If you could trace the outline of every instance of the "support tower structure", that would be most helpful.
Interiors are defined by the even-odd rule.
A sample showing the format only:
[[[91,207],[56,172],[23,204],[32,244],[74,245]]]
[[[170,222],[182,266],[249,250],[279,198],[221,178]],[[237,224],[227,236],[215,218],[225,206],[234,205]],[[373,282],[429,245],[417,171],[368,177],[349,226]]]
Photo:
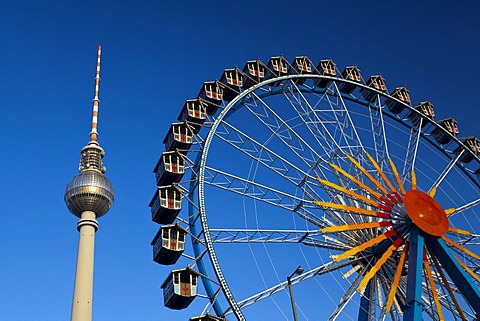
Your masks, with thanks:
[[[106,214],[114,203],[114,191],[111,182],[104,176],[105,170],[103,163],[104,151],[97,142],[97,124],[99,101],[100,68],[101,46],[99,46],[95,82],[95,93],[93,101],[92,129],[90,133],[90,141],[81,151],[79,169],[79,174],[72,179],[68,184],[65,191],[64,200],[70,212],[80,218],[77,225],[79,233],[79,240],[71,317],[71,321],[92,321],[93,272],[94,266],[94,248],[95,234],[98,228],[98,224],[96,219]]]

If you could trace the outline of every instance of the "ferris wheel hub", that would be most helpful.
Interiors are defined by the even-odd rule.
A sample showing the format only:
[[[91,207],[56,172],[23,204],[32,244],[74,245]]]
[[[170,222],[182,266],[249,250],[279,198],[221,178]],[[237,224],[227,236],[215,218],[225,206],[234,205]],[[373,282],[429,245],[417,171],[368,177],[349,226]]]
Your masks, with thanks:
[[[438,202],[431,196],[418,190],[411,190],[406,193],[404,200],[404,206],[409,217],[418,228],[427,233],[434,236],[442,236],[448,231],[449,225],[447,216],[444,210]]]

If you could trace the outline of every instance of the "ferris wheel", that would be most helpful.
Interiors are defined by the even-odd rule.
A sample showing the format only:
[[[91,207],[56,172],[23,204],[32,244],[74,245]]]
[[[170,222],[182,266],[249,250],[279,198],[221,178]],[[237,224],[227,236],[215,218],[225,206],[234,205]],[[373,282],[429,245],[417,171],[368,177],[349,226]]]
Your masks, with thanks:
[[[174,309],[192,308],[192,320],[289,320],[293,311],[297,320],[472,320],[480,317],[480,143],[476,136],[460,137],[454,117],[436,121],[432,102],[425,101],[412,106],[408,90],[402,86],[388,91],[382,76],[374,75],[365,81],[357,66],[348,66],[341,73],[332,60],[321,60],[317,66],[306,56],[298,56],[290,63],[281,55],[264,64],[259,60],[248,61],[244,68],[226,69],[219,80],[204,83],[196,98],[187,101],[163,141],[166,147],[155,168],[157,190],[150,204],[153,221],[162,225],[152,242],[154,262],[173,266],[162,285],[165,306]]]

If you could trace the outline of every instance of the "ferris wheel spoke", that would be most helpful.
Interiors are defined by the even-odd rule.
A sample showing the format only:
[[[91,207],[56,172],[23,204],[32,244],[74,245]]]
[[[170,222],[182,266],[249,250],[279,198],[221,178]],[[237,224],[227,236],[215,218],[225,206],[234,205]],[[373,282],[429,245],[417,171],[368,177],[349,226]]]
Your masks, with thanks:
[[[480,198],[479,198],[475,200],[459,207],[455,208],[455,210],[451,215],[453,216],[462,212],[466,210],[472,209],[473,208],[480,204]]]
[[[406,194],[406,191],[400,176],[399,175],[396,167],[392,159],[390,158],[389,157],[389,162],[398,187],[399,187],[401,193],[404,195]]]
[[[358,133],[357,127],[353,121],[349,110],[341,92],[338,87],[337,83],[333,82],[334,87],[336,92],[336,96],[339,100],[341,104],[341,109],[345,114],[345,123],[344,127],[351,128],[352,132],[350,135],[351,139],[357,142],[358,146],[353,145],[355,146],[353,147],[358,147],[362,149],[362,150],[366,150],[362,143],[362,141],[359,134]],[[355,153],[359,150],[352,150],[351,148],[350,154],[357,154]],[[333,110],[333,107],[331,103],[330,105]]]
[[[461,252],[462,253],[467,255],[472,258],[478,260],[476,261],[480,261],[480,256],[468,249],[454,241],[444,236],[441,236],[441,239],[454,249]]]
[[[323,265],[305,272],[297,276],[291,278],[291,284],[294,285],[301,282],[305,281],[313,277],[321,275],[332,272],[350,265],[357,263],[360,259],[356,259],[348,262],[340,263],[329,262]],[[246,299],[238,301],[238,306],[242,309],[248,306],[258,302],[286,289],[288,287],[288,283],[289,282],[285,281],[269,288],[265,290],[253,295]],[[225,310],[225,316],[232,313],[231,307]]]
[[[385,108],[382,104],[380,99],[380,95],[377,94],[376,97],[375,102],[369,104],[368,106],[371,128],[372,138],[374,145],[376,160],[380,165],[382,169],[388,169],[388,160],[390,157],[388,147],[387,136],[385,128],[384,113],[381,109]]]
[[[354,191],[326,180],[318,178],[317,179],[322,185],[322,186],[326,191],[331,190],[338,196],[338,194],[347,199],[351,200],[351,206],[353,202],[367,204],[378,208],[380,207],[380,203]]]
[[[437,317],[438,320],[442,320],[444,319],[442,309],[439,298],[435,281],[433,277],[432,271],[427,256],[426,251],[424,251],[423,258],[424,270],[426,274],[429,287],[427,289],[430,291],[427,291],[433,299],[434,304],[433,307],[435,307],[434,313]]]
[[[356,154],[359,149],[363,149],[355,127],[351,120],[349,113],[340,94],[335,98],[343,103],[341,104],[332,101],[329,95],[316,96],[319,100],[313,105],[308,101],[303,93],[294,82],[291,82],[290,90],[284,93],[291,106],[301,118],[318,144],[323,148],[325,153],[331,154],[342,149],[346,149],[351,153]],[[329,108],[321,109],[316,108],[323,100],[328,104]],[[335,131],[330,130],[327,126],[335,123]],[[351,133],[346,133],[349,128]],[[319,116],[323,115],[323,119]]]
[[[222,124],[222,129],[215,132],[216,137],[217,137],[239,150],[266,167],[295,184],[297,185],[306,178],[314,179],[310,175],[267,147],[232,125],[224,121]]]
[[[253,99],[254,104],[250,103],[245,103],[245,107],[264,125],[290,150],[303,162],[311,169],[314,165],[318,165],[322,167],[326,170],[329,170],[323,164],[326,160],[313,148],[305,141],[303,137],[299,134],[281,117],[260,97],[253,92],[254,101]],[[261,108],[261,111],[256,111],[255,108]]]
[[[330,321],[336,320],[339,315],[344,309],[347,305],[352,299],[356,292],[356,289],[361,278],[366,272],[367,270],[367,265],[364,265],[358,273],[353,281],[345,291],[337,306],[328,319]]]
[[[439,283],[440,281],[438,276],[432,274],[434,281],[434,288],[435,294],[431,290],[430,282],[428,280],[428,275],[427,277],[427,281],[429,285],[424,288],[424,294],[423,298],[425,302],[425,305],[430,308],[427,310],[430,317],[436,320],[444,320],[444,311],[448,311],[456,320],[459,318],[462,320],[466,320],[465,315],[466,311],[459,312],[457,307],[455,306],[454,299],[448,292],[448,290],[445,284]],[[435,300],[435,296],[437,296],[438,304]],[[456,288],[453,290],[458,291]]]
[[[338,156],[346,152],[356,156],[360,150],[365,150],[357,130],[357,127],[353,121],[346,103],[341,92],[335,82],[333,82],[337,91],[330,89],[320,96],[317,95],[318,101],[312,104],[305,97],[302,91],[292,82],[296,89],[289,92],[292,97],[289,101],[292,107],[303,120],[312,135],[323,149],[325,153],[333,155],[329,158],[336,157],[338,162],[343,158]],[[322,108],[317,107],[323,100],[329,108]],[[294,94],[298,91],[298,97]],[[326,143],[328,148],[322,144]],[[285,92],[284,96],[288,97]]]
[[[403,271],[407,253],[409,243],[406,243],[402,251],[402,253],[398,261],[398,262],[395,273],[393,277],[393,281],[391,283],[391,287],[388,293],[387,301],[386,306],[386,313],[389,313],[394,302],[395,298],[397,294],[397,289],[399,285],[401,280],[401,276]]]
[[[460,159],[465,151],[463,148],[462,151],[453,159],[450,162],[447,166],[442,172],[433,184],[428,191],[428,192],[431,196],[435,195],[436,190],[441,183],[450,172]]]
[[[331,171],[322,157],[303,139],[302,135],[298,133],[283,119],[278,115],[259,97],[255,95],[254,99],[250,99],[248,103],[244,102],[245,108],[251,112],[271,133],[275,137],[293,154],[310,169],[312,169],[318,175],[325,177],[326,172]],[[302,180],[298,183],[298,187],[302,189],[306,195],[311,195],[311,197],[322,198],[317,193],[316,189],[311,186],[316,185],[316,181],[309,175],[305,174]],[[258,107],[262,111],[256,111]],[[256,101],[257,97],[260,101]],[[317,168],[321,169],[318,172]]]
[[[342,242],[337,239],[327,236],[324,236],[324,240],[315,239],[311,238],[307,238],[301,242],[305,245],[314,247],[319,248],[329,249],[330,250],[345,251],[349,249],[348,245]]]
[[[213,309],[214,311],[214,306],[218,301],[218,299],[222,292],[221,293],[222,289],[221,287],[217,287],[219,288],[213,293],[212,297],[208,296],[204,296],[209,299],[209,301],[205,306],[203,309],[202,314],[210,313],[212,310]]]
[[[310,211],[317,208],[311,200],[297,197],[297,196],[260,184],[252,180],[248,180],[207,166],[205,168],[204,182],[209,185],[260,201],[286,210],[292,212],[294,212],[302,218],[318,226],[323,226],[322,220]]]
[[[480,283],[480,276],[475,273],[472,269],[471,267],[470,267],[459,258],[460,257],[455,256],[456,259],[462,268],[463,267],[466,272],[474,279],[478,282]],[[478,265],[474,266],[476,267],[472,267],[476,270],[480,270],[480,266]]]
[[[378,181],[380,180],[375,179],[372,174],[371,174],[356,160],[351,156],[347,154],[347,158],[353,163],[358,170],[360,170],[369,181],[374,184],[378,190],[380,190],[383,194],[387,196],[389,193],[385,187]]]
[[[213,243],[299,243],[311,238],[312,238],[319,233],[315,230],[314,231],[308,230],[289,230],[255,229],[225,229],[211,228],[210,231]]]
[[[421,130],[423,122],[423,118],[421,118],[419,127],[411,127],[406,153],[404,160],[402,175],[401,176],[404,184],[408,176],[415,170],[415,166],[418,152],[418,148],[420,140],[421,134]]]
[[[448,233],[455,235],[456,239],[456,243],[463,245],[469,245],[478,244],[478,239],[479,235],[476,235],[469,231],[461,229],[450,227],[449,226]]]
[[[318,128],[318,124],[322,124],[324,128],[324,123],[318,119],[317,112],[319,112],[318,110],[314,110],[308,103],[305,103],[296,96],[293,92],[291,85],[288,91],[284,91],[282,92],[285,98],[289,103],[293,109],[302,120],[309,132],[312,136],[318,145],[323,149],[324,153],[328,155],[333,151],[339,148],[338,144],[334,147],[335,142],[332,136],[328,135],[328,131],[324,132]],[[314,115],[316,119],[312,119],[310,115]],[[306,104],[307,108],[304,108]]]
[[[439,262],[438,261],[435,256],[431,256],[432,263],[435,269],[438,280],[437,283],[444,288],[445,288],[448,294],[443,297],[447,303],[442,303],[450,312],[456,315],[462,319],[462,321],[467,320],[463,311],[457,299],[450,283],[446,277]],[[453,303],[453,307],[452,304],[450,304]]]
[[[393,253],[401,244],[403,241],[401,237],[397,238],[393,243],[383,254],[365,275],[364,277],[358,286],[358,290],[366,286],[369,281],[373,278],[387,260]]]
[[[307,143],[299,133],[282,118],[267,104],[258,95],[253,95],[253,98],[244,103],[245,108],[251,112],[272,134],[282,142],[282,144],[304,163],[310,169],[318,176],[325,177],[326,172],[331,172],[331,169],[326,165],[326,161]],[[305,175],[302,180],[298,185],[303,190],[306,195],[320,199],[320,195],[318,195],[316,189],[311,186],[316,185],[316,181],[311,179],[311,175]]]
[[[271,243],[300,243],[309,246],[334,250],[346,251],[348,248],[345,244],[332,241],[328,239],[319,239],[320,234],[317,230],[312,231],[308,230],[283,230],[249,229],[224,229],[212,228],[210,231],[213,243],[260,243],[264,244]]]

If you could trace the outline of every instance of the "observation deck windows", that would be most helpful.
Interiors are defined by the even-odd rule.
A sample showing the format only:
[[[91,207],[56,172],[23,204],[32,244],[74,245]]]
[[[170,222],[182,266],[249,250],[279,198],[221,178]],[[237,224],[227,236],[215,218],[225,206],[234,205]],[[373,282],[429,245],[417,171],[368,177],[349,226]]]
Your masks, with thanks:
[[[243,87],[243,75],[241,71],[237,68],[233,69],[225,69],[225,70],[220,80],[221,83],[224,84],[223,98],[228,101],[230,101],[236,96],[240,93],[241,88]]]
[[[266,66],[259,60],[251,60],[253,61],[248,61],[244,68],[243,69],[244,74],[246,75],[244,79],[244,87],[245,89],[249,88],[255,84],[260,82],[264,80],[265,78],[265,74]]]
[[[306,56],[299,56],[294,59],[292,69],[290,70],[290,74],[297,74],[301,75],[310,74],[312,73],[312,61]],[[295,79],[295,84],[301,85],[305,83],[306,79],[307,78],[299,78]]]
[[[321,60],[317,67],[317,69],[320,75],[322,75],[334,77],[336,76],[336,66],[332,59],[328,59],[326,60]],[[329,79],[319,79],[315,81],[314,85],[317,87],[324,88],[328,86],[331,82],[331,80]]]
[[[435,128],[431,133],[439,144],[446,144],[452,140],[452,136],[457,136],[459,132],[457,125],[457,124],[454,118],[450,118],[442,120],[438,123],[441,127],[447,131],[448,132],[446,132],[440,128]]]
[[[165,144],[166,150],[172,151],[177,149],[181,152],[186,153],[192,144],[194,132],[194,128],[186,122],[182,122],[180,123],[173,123],[163,142]]]
[[[180,211],[182,207],[182,191],[172,184],[167,186],[160,186],[151,201],[149,205],[151,208],[152,221],[161,224],[171,224],[175,219]]]
[[[81,153],[79,168],[79,170],[90,169],[95,169],[101,171],[102,173],[105,171],[102,164],[102,160],[104,156],[104,152],[102,148],[96,145],[90,144],[82,148]]]
[[[170,184],[174,182],[179,182],[184,174],[185,168],[185,160],[184,155],[176,151],[168,151],[163,153],[161,157],[154,170],[158,186],[166,185]]]
[[[380,91],[386,93],[387,89],[386,88],[385,81],[381,75],[375,75],[370,77],[366,84],[370,87],[378,91]],[[368,89],[362,88],[360,92],[364,99],[370,102],[374,101],[378,94],[377,92]]]
[[[463,143],[474,155],[478,155],[480,152],[480,142],[476,136],[471,136],[464,139]],[[471,162],[474,158],[472,154],[467,151],[465,151],[460,159],[463,163],[467,163]],[[463,147],[459,145],[454,151],[455,154],[459,154],[463,149]]]
[[[226,321],[226,319],[224,318],[219,317],[208,314],[205,314],[203,315],[192,317],[188,320],[190,321]]]
[[[192,100],[187,100],[184,105],[177,119],[180,121],[187,121],[194,129],[194,133],[198,133],[198,132],[206,119],[207,113],[206,114],[207,103],[199,99],[194,99]]]
[[[360,83],[362,79],[360,71],[356,66],[349,66],[344,69],[344,70],[341,75],[346,80],[355,82]],[[354,84],[349,83],[345,82],[339,82],[338,87],[341,92],[347,94],[351,94],[356,87],[356,85]]]
[[[197,284],[198,272],[189,268],[173,270],[161,286],[164,296],[164,304],[167,308],[178,310],[187,308],[197,295]]]
[[[156,235],[151,244],[153,247],[153,260],[158,263],[164,265],[171,265],[176,263],[184,251],[185,247],[185,240],[187,232],[186,230],[177,224],[178,225],[166,225],[162,226]]]
[[[425,101],[414,107],[414,109],[419,112],[427,118],[431,120],[433,120],[435,115],[434,112],[433,104],[429,101]],[[416,127],[419,127],[421,122],[421,127],[423,127],[428,123],[425,120],[421,121],[423,117],[417,113],[413,112],[411,112],[408,116],[408,117]]]
[[[396,98],[402,102],[411,105],[411,102],[408,89],[404,87],[397,87],[391,94],[392,97]],[[392,113],[397,114],[404,110],[405,106],[401,103],[395,100],[389,99],[384,103],[387,107]]]

